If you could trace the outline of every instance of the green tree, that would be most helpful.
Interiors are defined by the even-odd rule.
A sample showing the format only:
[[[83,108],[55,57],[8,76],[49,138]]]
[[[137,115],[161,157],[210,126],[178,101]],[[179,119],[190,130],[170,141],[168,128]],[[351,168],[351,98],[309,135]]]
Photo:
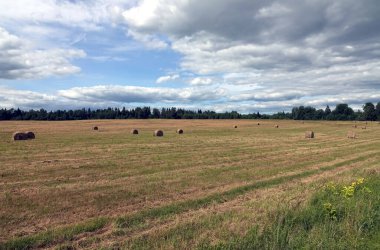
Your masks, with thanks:
[[[374,104],[370,102],[367,102],[363,107],[363,113],[364,119],[369,121],[373,121],[377,119],[376,114],[376,112]]]
[[[333,115],[333,119],[340,120],[351,120],[355,119],[355,114],[352,108],[349,107],[348,104],[338,104],[331,114]]]
[[[330,105],[327,105],[324,112],[325,119],[331,114],[331,110],[329,106]]]
[[[378,102],[376,106],[376,110],[377,120],[380,121],[380,102]]]
[[[160,113],[159,109],[155,108],[153,108],[152,117],[153,118],[160,118]]]

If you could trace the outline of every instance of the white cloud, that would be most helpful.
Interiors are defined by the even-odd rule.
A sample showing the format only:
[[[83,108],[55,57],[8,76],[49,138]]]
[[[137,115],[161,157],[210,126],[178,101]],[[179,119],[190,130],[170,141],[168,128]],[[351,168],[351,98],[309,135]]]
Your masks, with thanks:
[[[41,56],[41,52],[37,55],[29,53],[35,51],[44,51],[48,52],[52,51],[52,56],[57,56],[57,53],[61,53],[60,58],[66,58],[59,71],[53,62],[49,62],[50,59],[46,60],[48,64],[52,65],[53,69],[47,69],[48,74],[39,74],[31,73],[37,78],[58,74],[79,72],[80,68],[69,63],[72,58],[66,57],[65,51],[74,49],[75,46],[81,47],[81,53],[80,58],[84,55],[83,51],[89,51],[89,53],[97,53],[91,57],[113,57],[120,56],[108,49],[120,45],[122,41],[114,39],[121,36],[115,32],[121,33],[127,41],[125,28],[118,25],[122,21],[122,10],[131,6],[137,2],[134,0],[95,0],[91,1],[75,0],[48,0],[44,1],[36,0],[13,0],[11,1],[0,1],[0,27],[2,27],[22,41],[23,49],[27,51],[29,57]],[[149,46],[155,47],[163,45],[151,40],[149,35],[145,35],[142,39]],[[70,51],[69,56],[73,55]],[[15,74],[21,74],[16,71]],[[137,33],[136,37],[140,37]]]
[[[129,30],[128,33],[129,37],[130,36],[137,41],[141,42],[144,46],[150,49],[157,49],[159,50],[164,49],[168,47],[168,44],[165,42],[156,37],[155,35],[145,34],[140,33]]]
[[[0,79],[14,79],[37,78],[45,77],[55,75],[64,75],[78,73],[80,68],[71,64],[69,60],[76,58],[84,57],[86,55],[84,51],[75,49],[51,49],[41,50],[32,48],[29,44],[18,37],[9,33],[4,29],[0,27]]]
[[[59,91],[58,95],[65,98],[78,101],[99,102],[133,103],[173,103],[175,104],[193,102],[199,102],[216,100],[224,96],[224,91],[221,89],[217,90],[213,89],[185,88],[160,88],[132,86],[112,85],[97,85],[99,86],[85,87],[78,87]]]
[[[0,1],[0,24],[23,23],[32,23],[41,25],[55,23],[68,27],[79,28],[90,31],[102,29],[103,23],[111,23],[117,21],[121,14],[120,11],[120,7],[126,7],[131,5],[134,1],[103,0],[85,1],[50,0],[43,1],[37,0],[13,0],[11,1]]]
[[[57,96],[51,95],[35,92],[34,91],[18,90],[7,88],[0,86],[0,98],[1,108],[19,108],[17,107],[29,109],[33,108],[35,109],[39,109],[43,107],[49,107],[53,103],[57,101]]]
[[[114,85],[99,85],[88,87],[77,87],[68,89],[60,90],[55,93],[48,94],[34,91],[18,90],[0,86],[0,98],[1,108],[7,108],[38,109],[43,108],[48,109],[89,108],[123,107],[133,107],[147,105],[154,107],[168,107],[172,106],[181,107],[192,109],[214,110],[220,112],[235,110],[242,113],[255,112],[266,112],[289,111],[295,106],[306,105],[310,105],[319,108],[324,108],[328,104],[332,108],[338,103],[351,103],[351,106],[358,110],[366,102],[378,102],[380,99],[380,93],[375,93],[369,94],[364,91],[353,93],[349,96],[345,93],[341,93],[329,95],[320,92],[316,93],[308,92],[304,93],[296,91],[289,91],[284,93],[273,90],[267,90],[264,95],[262,92],[254,93],[243,93],[234,91],[225,86],[217,88],[160,88]],[[294,98],[290,95],[297,96]]]
[[[175,75],[171,75],[163,76],[159,77],[156,81],[156,83],[162,83],[170,81],[175,81],[173,80],[179,79],[180,76],[177,74],[173,74]]]
[[[196,86],[209,85],[213,83],[212,79],[211,78],[201,77],[195,77],[197,78],[193,78],[190,82],[191,85]]]
[[[43,108],[48,109],[61,109],[89,107],[94,108],[119,107],[124,106],[131,107],[136,106],[151,105],[156,107],[167,106],[189,106],[221,99],[226,93],[221,89],[216,90],[204,88],[203,89],[187,88],[166,88],[112,85],[98,85],[89,87],[76,87],[68,89],[59,90],[55,93],[48,94],[34,91],[18,90],[2,86],[0,86],[0,108],[8,108],[37,109]]]
[[[129,24],[134,26],[137,27],[145,26],[148,22],[153,22],[157,21],[156,12],[157,8],[160,7],[162,2],[158,1],[140,1],[140,4],[123,12],[122,14],[125,19]]]

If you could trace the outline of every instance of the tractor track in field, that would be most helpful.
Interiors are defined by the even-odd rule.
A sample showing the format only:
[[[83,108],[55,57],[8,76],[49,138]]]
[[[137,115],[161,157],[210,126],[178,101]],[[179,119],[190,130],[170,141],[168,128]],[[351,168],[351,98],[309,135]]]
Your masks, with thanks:
[[[181,214],[185,214],[207,208],[210,204],[214,204],[214,201],[217,201],[217,204],[221,204],[232,201],[238,197],[255,190],[259,190],[262,188],[282,187],[280,186],[290,181],[302,180],[309,181],[313,181],[318,178],[322,178],[323,174],[329,172],[333,174],[336,172],[348,170],[355,167],[354,163],[359,163],[364,160],[378,155],[378,151],[372,151],[365,154],[357,155],[354,157],[332,164],[326,164],[326,166],[315,166],[314,168],[303,171],[297,172],[293,174],[287,173],[287,175],[282,175],[278,177],[266,179],[250,184],[236,187],[221,193],[213,194],[198,200],[207,199],[205,203],[198,206],[192,207],[190,202],[189,208],[185,207],[182,211],[164,214],[163,218],[165,218]],[[147,216],[142,216],[142,221],[150,221],[161,218],[162,216],[152,218],[148,211]],[[133,219],[136,214],[129,215],[129,221],[131,218],[132,226],[134,222]],[[152,208],[155,209],[161,209],[164,207]],[[184,204],[188,204],[188,201],[184,201]],[[53,245],[60,242],[52,242]],[[106,234],[107,230],[101,232]],[[141,233],[133,233],[138,235]],[[126,227],[121,226],[122,229]],[[131,235],[127,237],[134,237]],[[176,202],[179,204],[182,202]],[[114,222],[114,219],[110,220]],[[140,224],[140,221],[136,222]],[[209,197],[211,197],[209,202]]]
[[[176,214],[168,218],[162,219],[153,219],[149,220],[148,227],[144,227],[125,234],[121,236],[116,236],[112,234],[114,228],[111,226],[107,226],[108,230],[104,230],[88,234],[87,237],[97,237],[103,247],[111,247],[113,242],[121,242],[132,241],[135,239],[148,236],[152,233],[162,232],[178,225],[178,219],[179,217],[182,224],[197,218],[201,214],[213,214],[222,212],[243,206],[244,202],[253,198],[260,199],[267,199],[274,193],[295,187],[301,185],[306,185],[310,183],[316,182],[322,179],[330,178],[354,169],[363,162],[359,161],[352,164],[331,169],[332,170],[321,172],[305,177],[282,183],[276,186],[260,188],[253,190],[221,203],[211,206],[202,207],[194,210],[190,210],[180,214]],[[310,193],[303,193],[297,196],[297,206],[306,199],[306,196],[310,196]],[[80,244],[86,237],[80,236],[71,243],[75,245]],[[374,158],[367,161],[367,162],[373,165],[371,168],[380,166]],[[321,167],[319,166],[313,169],[317,169]],[[352,159],[361,158],[359,157],[355,157]]]

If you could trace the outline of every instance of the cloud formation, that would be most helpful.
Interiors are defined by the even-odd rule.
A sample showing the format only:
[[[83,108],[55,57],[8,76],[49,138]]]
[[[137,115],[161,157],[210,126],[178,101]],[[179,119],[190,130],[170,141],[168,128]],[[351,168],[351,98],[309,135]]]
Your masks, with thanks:
[[[11,1],[0,1],[0,24],[5,25],[18,23],[23,24],[34,25],[38,27],[45,27],[45,25],[54,24],[59,24],[65,27],[78,28],[89,31],[94,30],[102,30],[105,24],[116,23],[118,18],[120,17],[120,6],[130,6],[135,1],[107,0],[95,0],[91,1],[73,0],[48,0],[44,1],[36,0],[13,0]]]
[[[243,113],[254,112],[266,112],[289,111],[293,106],[308,105],[323,108],[327,105],[333,107],[338,103],[350,103],[352,108],[359,109],[366,102],[378,102],[380,98],[380,93],[373,93],[369,94],[365,92],[354,93],[350,95],[343,94],[327,95],[320,94],[307,96],[302,92],[294,91],[289,93],[279,94],[276,92],[269,92],[263,94],[259,92],[254,93],[235,91],[231,91],[226,88],[168,88],[129,86],[117,85],[97,85],[92,87],[76,87],[68,89],[59,90],[55,93],[47,94],[35,91],[18,90],[0,86],[0,100],[2,108],[9,108],[36,109],[44,108],[49,110],[90,107],[92,108],[149,106],[156,107],[180,107],[194,109],[208,109],[220,112],[235,110]]]
[[[202,86],[209,85],[213,83],[213,80],[211,78],[205,77],[196,77],[194,78],[190,81],[190,83],[191,85],[196,86]]]
[[[46,1],[30,0],[27,7],[24,0],[0,1],[0,26],[7,29],[0,29],[0,79],[41,78],[56,75],[76,74],[80,69],[74,63],[74,59],[84,57],[87,47],[79,47],[87,39],[92,51],[102,51],[96,46],[100,44],[116,54],[110,55],[90,55],[88,59],[108,61],[112,58],[121,63],[125,61],[118,53],[129,50],[138,50],[136,54],[149,58],[150,52],[161,53],[158,62],[173,51],[179,55],[178,64],[169,69],[154,65],[163,72],[172,72],[157,79],[152,75],[149,83],[144,87],[129,86],[129,78],[124,82],[128,86],[114,85],[99,85],[56,90],[54,98],[89,105],[116,105],[126,103],[169,103],[177,105],[212,107],[218,110],[234,109],[245,112],[289,110],[293,105],[313,105],[319,107],[340,102],[347,102],[354,105],[376,100],[380,94],[380,5],[377,0],[336,0],[311,0],[307,1],[285,0],[258,1],[254,0],[191,0],[102,0],[86,1],[52,0]],[[179,74],[184,81],[179,82],[177,88],[154,88],[154,83],[161,83],[178,79]],[[116,32],[122,33],[122,38],[143,45],[131,48],[122,41],[112,41],[110,37],[117,37]],[[96,39],[91,41],[92,34],[97,34]]]
[[[57,96],[51,95],[35,92],[33,91],[17,90],[0,86],[0,98],[1,108],[16,108],[18,107],[28,109],[39,109],[42,107],[51,107],[51,103],[52,104],[57,101]]]
[[[171,75],[163,76],[159,77],[156,81],[156,83],[162,83],[175,80],[178,79],[179,79],[180,76],[177,74],[173,74],[175,75]]]
[[[4,29],[0,27],[0,79],[13,79],[40,78],[55,75],[63,75],[76,73],[80,71],[80,68],[71,64],[69,60],[76,58],[84,57],[86,53],[82,50],[72,49],[55,49],[39,50],[31,48],[28,44],[16,36],[11,34]]]
[[[171,48],[183,56],[181,63],[181,69],[199,75],[190,83],[195,86],[204,82],[207,75],[214,74],[220,78],[216,81],[225,84],[235,95],[229,99],[237,102],[250,101],[252,107],[269,102],[275,107],[275,102],[282,105],[295,103],[299,100],[317,104],[331,100],[355,100],[349,97],[360,94],[362,100],[374,93],[380,93],[380,33],[378,29],[380,25],[380,6],[376,0],[365,0],[360,2],[352,0],[340,1],[315,0],[302,2],[290,0],[278,1],[274,0],[264,1],[236,0],[187,1],[159,0],[154,2],[143,0],[138,5],[123,12],[124,19],[130,29],[137,33],[166,35],[171,40]]]
[[[106,85],[97,85],[99,86],[87,87],[77,87],[66,90],[62,90],[58,92],[59,96],[76,101],[101,102],[130,103],[172,103],[176,104],[183,103],[189,103],[211,101],[219,99],[224,95],[224,91],[220,89],[219,90],[207,89],[183,88],[180,89],[174,88],[140,87],[136,86]]]

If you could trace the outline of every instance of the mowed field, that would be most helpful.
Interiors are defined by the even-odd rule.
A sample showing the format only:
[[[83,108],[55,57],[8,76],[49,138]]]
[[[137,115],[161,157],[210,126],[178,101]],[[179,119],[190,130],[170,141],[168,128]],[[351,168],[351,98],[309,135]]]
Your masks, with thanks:
[[[71,246],[77,248],[159,248],[163,249],[196,248],[205,243],[212,245],[228,241],[234,237],[243,235],[255,225],[262,226],[271,222],[273,213],[281,207],[302,206],[313,192],[329,181],[348,180],[364,169],[380,169],[380,124],[357,122],[357,128],[353,128],[354,122],[314,121],[232,120],[95,120],[54,122],[22,121],[0,122],[0,249],[12,244],[31,247],[54,248],[61,246]],[[12,141],[11,136],[14,131],[34,131],[37,139],[25,141]],[[306,130],[314,130],[316,139],[304,139]],[[153,137],[154,129],[163,129],[164,137]],[[356,132],[357,139],[347,139],[348,130]],[[139,128],[139,135],[129,134],[132,128]],[[176,134],[177,128],[183,128],[184,134]],[[93,131],[92,126],[98,126],[100,131]]]

